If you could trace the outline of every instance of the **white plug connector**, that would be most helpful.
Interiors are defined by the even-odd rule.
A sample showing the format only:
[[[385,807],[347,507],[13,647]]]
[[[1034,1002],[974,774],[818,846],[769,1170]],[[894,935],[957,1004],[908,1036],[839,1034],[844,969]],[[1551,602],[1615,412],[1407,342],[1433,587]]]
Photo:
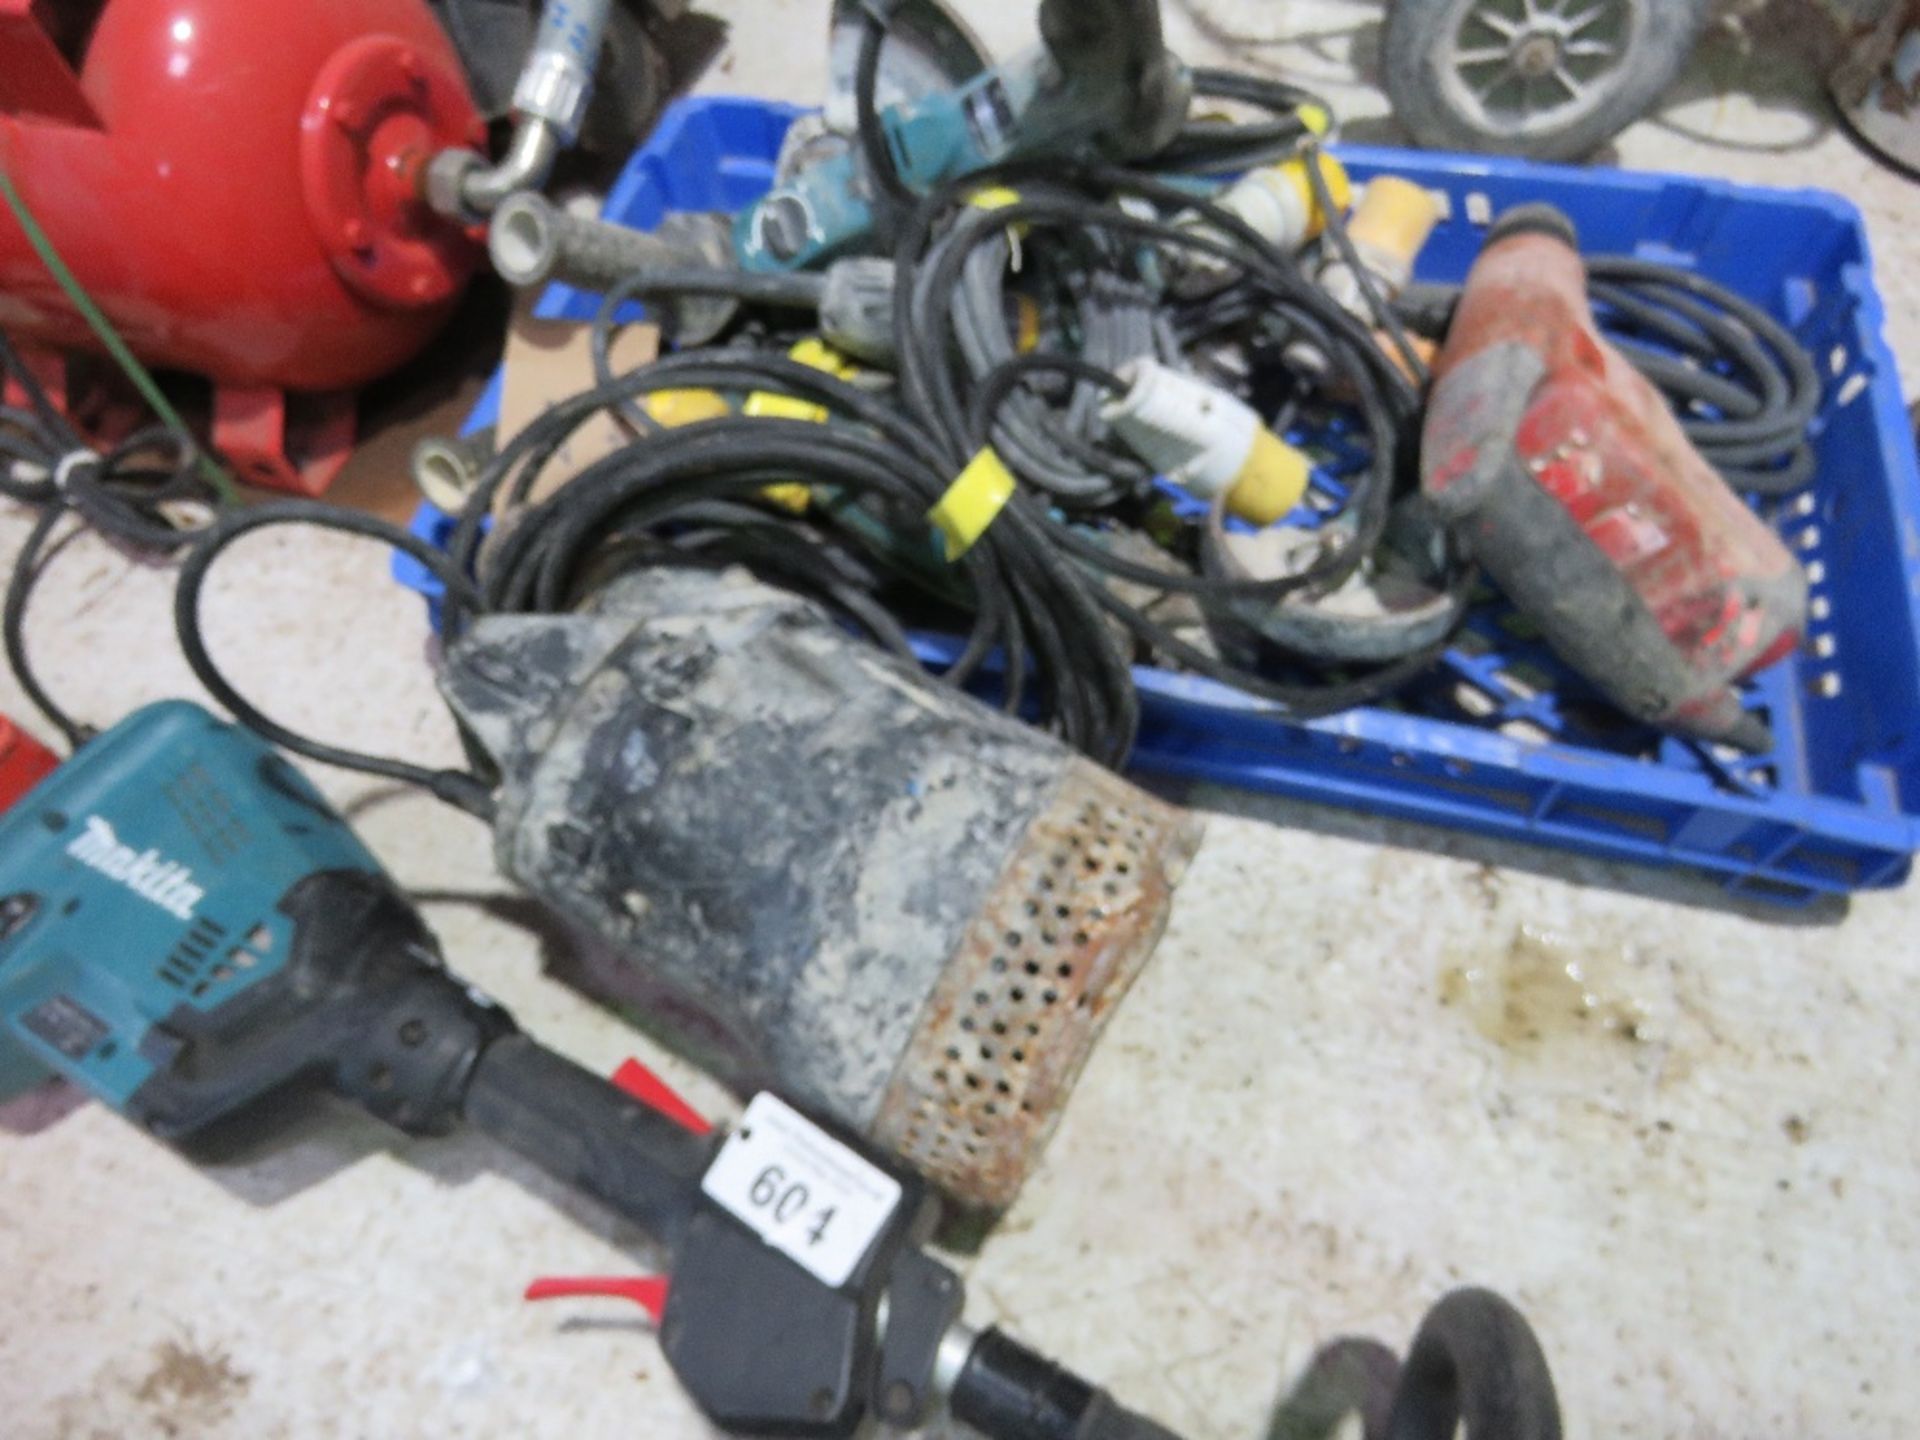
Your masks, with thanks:
[[[1284,162],[1255,168],[1212,198],[1215,204],[1246,224],[1263,239],[1287,254],[1298,250],[1323,232],[1328,220],[1305,168],[1310,163],[1318,163],[1330,199],[1342,213],[1351,202],[1351,182],[1342,164],[1331,156],[1320,154],[1314,157],[1298,156]],[[1172,288],[1184,298],[1195,298],[1222,288],[1239,270],[1230,259],[1197,250],[1182,251],[1180,273]],[[1197,237],[1226,242],[1216,227],[1197,211],[1186,210],[1174,219],[1175,226]]]
[[[1155,470],[1207,501],[1223,495],[1230,512],[1255,524],[1268,525],[1294,508],[1305,493],[1310,465],[1305,456],[1274,434],[1248,405],[1225,390],[1145,356],[1128,363],[1119,373],[1128,392],[1103,406],[1102,415],[1118,439]]]

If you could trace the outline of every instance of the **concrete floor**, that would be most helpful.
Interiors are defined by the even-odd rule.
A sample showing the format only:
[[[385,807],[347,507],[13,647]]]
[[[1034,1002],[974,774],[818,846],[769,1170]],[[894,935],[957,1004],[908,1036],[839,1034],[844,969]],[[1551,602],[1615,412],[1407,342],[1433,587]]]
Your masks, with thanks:
[[[1006,1323],[1196,1440],[1254,1437],[1285,1382],[1327,1338],[1356,1331],[1402,1345],[1425,1307],[1452,1284],[1484,1282],[1518,1299],[1546,1341],[1573,1435],[1904,1434],[1920,1401],[1911,1355],[1920,1236],[1920,1137],[1903,1100],[1920,1084],[1920,889],[1870,895],[1835,913],[1754,916],[1668,878],[1263,799],[1206,791],[1213,820],[1160,952],[1093,1058],[1038,1177],[968,1271],[974,1317]],[[535,1274],[644,1271],[644,1248],[479,1141],[401,1144],[356,1117],[317,1106],[294,1131],[195,1166],[93,1105],[53,1092],[7,1112],[0,1136],[0,1431],[27,1440],[109,1437],[696,1436],[703,1432],[638,1319],[606,1304],[521,1305],[519,1287]],[[307,730],[381,750],[458,758],[422,659],[428,633],[418,606],[386,581],[384,553],[326,536],[281,534],[250,541],[214,584],[212,641],[227,664]],[[1833,131],[1789,59],[1713,44],[1696,61],[1674,104],[1621,140],[1626,164],[1840,189],[1868,213],[1900,363],[1920,378],[1920,195]],[[453,963],[513,1008],[527,1027],[593,1067],[640,1052],[715,1115],[731,1102],[544,970],[553,948],[494,876],[482,827],[411,793],[316,772],[402,883],[420,895]],[[49,682],[82,715],[105,720],[154,697],[193,693],[166,623],[170,576],[81,542],[38,602],[33,629]],[[1349,116],[1378,115],[1383,102],[1350,71],[1372,52],[1375,6],[1168,0],[1170,38],[1192,58],[1266,64],[1325,89]],[[706,87],[804,99],[817,93],[823,0],[727,0],[736,38]],[[1578,959],[1618,1026],[1570,1023],[1554,975]],[[1028,5],[965,6],[999,47],[1031,32]],[[1499,976],[1491,993],[1459,980],[1474,968]],[[9,552],[26,520],[6,513],[0,531]],[[0,709],[30,713],[3,682]]]

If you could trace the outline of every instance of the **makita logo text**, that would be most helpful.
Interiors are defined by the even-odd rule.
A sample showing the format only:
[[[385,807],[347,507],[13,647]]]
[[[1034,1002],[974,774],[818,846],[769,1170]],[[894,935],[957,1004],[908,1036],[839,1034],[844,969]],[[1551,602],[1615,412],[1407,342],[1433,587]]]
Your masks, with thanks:
[[[194,909],[206,892],[193,882],[190,868],[166,859],[151,847],[141,853],[120,842],[108,821],[90,814],[85,821],[85,832],[66,847],[66,855],[120,883],[138,895],[183,920],[193,919]]]

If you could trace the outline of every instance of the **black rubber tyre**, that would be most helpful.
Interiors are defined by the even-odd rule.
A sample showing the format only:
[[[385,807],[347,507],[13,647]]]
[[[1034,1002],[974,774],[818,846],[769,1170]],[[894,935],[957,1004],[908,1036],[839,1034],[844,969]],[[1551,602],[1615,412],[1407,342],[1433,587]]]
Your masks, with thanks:
[[[1538,159],[1575,159],[1588,155],[1654,104],[1684,68],[1711,10],[1713,0],[1391,0],[1385,24],[1382,65],[1385,86],[1399,121],[1419,144],[1433,148],[1517,154]],[[1617,60],[1571,55],[1572,73],[1582,88],[1578,96],[1556,82],[1553,70],[1526,80],[1514,72],[1493,95],[1512,97],[1514,85],[1538,86],[1539,112],[1524,120],[1516,112],[1528,107],[1487,104],[1473,94],[1502,64],[1483,60],[1467,71],[1455,65],[1455,56],[1517,46],[1589,12],[1612,28],[1575,30],[1573,44],[1598,45],[1603,33],[1618,46]]]

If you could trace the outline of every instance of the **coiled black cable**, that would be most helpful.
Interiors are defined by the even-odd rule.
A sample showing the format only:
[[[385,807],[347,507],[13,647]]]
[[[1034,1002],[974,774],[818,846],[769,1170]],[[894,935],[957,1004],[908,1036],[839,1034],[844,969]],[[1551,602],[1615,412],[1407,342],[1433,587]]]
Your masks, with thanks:
[[[1785,327],[1758,306],[1722,286],[1681,268],[1626,257],[1596,257],[1588,260],[1591,293],[1611,337],[1636,367],[1669,398],[1689,439],[1734,489],[1767,496],[1785,495],[1806,485],[1815,468],[1806,430],[1821,404],[1821,383],[1811,356]]]
[[[1064,166],[1052,160],[969,177],[925,198],[902,223],[896,247],[895,335],[901,366],[896,396],[882,399],[788,358],[735,347],[673,354],[616,377],[606,341],[617,306],[647,287],[638,278],[606,295],[595,337],[596,386],[549,409],[495,456],[469,496],[442,563],[426,562],[448,583],[443,617],[450,640],[479,614],[566,610],[626,566],[738,559],[837,608],[888,649],[905,649],[905,630],[882,595],[889,579],[907,575],[938,610],[956,602],[967,617],[960,652],[943,674],[958,685],[997,671],[1006,708],[1026,711],[1078,749],[1116,766],[1128,755],[1139,710],[1121,632],[1145,650],[1311,716],[1381,696],[1430,663],[1438,646],[1370,672],[1325,671],[1299,681],[1242,671],[1177,635],[1119,596],[1103,576],[1212,602],[1266,600],[1341,583],[1373,550],[1385,525],[1417,399],[1408,380],[1378,348],[1371,333],[1237,218],[1167,182],[1106,166]],[[1270,312],[1294,315],[1324,342],[1334,367],[1349,382],[1372,457],[1350,500],[1351,537],[1295,574],[1257,581],[1168,571],[1128,559],[1024,493],[1015,495],[975,544],[945,569],[921,556],[928,512],[992,433],[999,408],[1047,371],[1111,392],[1119,382],[1108,370],[1067,353],[1020,356],[974,378],[956,369],[947,296],[972,253],[1014,225],[1030,226],[1112,260],[1144,245],[1206,248],[1243,270],[1242,293]],[[279,505],[210,534],[183,577],[179,619],[192,664],[210,689],[269,738],[316,759],[422,783],[464,808],[481,809],[479,777],[407,766],[310,742],[265,718],[219,677],[196,631],[195,599],[214,556],[233,539],[269,523],[331,524],[315,510]],[[830,422],[732,417],[665,429],[634,402],[668,388],[789,395],[826,409]],[[608,408],[627,420],[638,441],[592,464],[550,496],[530,501],[532,483],[581,424]],[[798,479],[807,482],[880,553],[882,573],[859,563],[835,528],[768,513],[759,492]],[[1063,175],[1065,185],[991,213],[960,207],[962,194],[980,184]],[[1193,209],[1209,223],[1199,232],[1115,206],[1114,195],[1133,195],[1164,214]],[[419,542],[360,518],[343,529],[384,538],[425,560]],[[488,517],[504,519],[483,550]]]
[[[936,287],[947,270],[941,263],[949,246],[966,246],[945,317],[967,375],[975,384],[1017,355],[1018,341],[1009,333],[1003,286],[1014,244],[1024,253],[1022,300],[1038,310],[1037,290],[1050,304],[1053,329],[1075,335],[1078,355],[1107,372],[1141,356],[1175,360],[1171,332],[1158,321],[1153,287],[1134,268],[1130,247],[1096,229],[1047,231],[1048,245],[1018,243],[1005,232],[990,229],[984,238],[960,226],[937,235],[919,260],[915,306],[929,315],[941,304]],[[1052,502],[1080,509],[1103,507],[1144,489],[1152,471],[1135,457],[1099,443],[1104,428],[1098,406],[1102,388],[1078,376],[1060,405],[1029,393],[1009,394],[1001,407],[991,438],[1001,456],[1025,481]],[[1076,204],[1082,198],[1071,190],[1028,185],[1026,195]]]
[[[1317,1440],[1330,1435],[1351,1415],[1361,1418],[1365,1440],[1560,1440],[1562,1429],[1556,1388],[1538,1336],[1513,1304],[1497,1294],[1477,1287],[1447,1293],[1424,1317],[1403,1361],[1381,1342],[1355,1337],[1338,1338],[1320,1349],[1277,1408],[1268,1431],[1269,1440]]]
[[[456,635],[471,613],[560,609],[577,602],[608,548],[649,533],[659,536],[714,501],[748,501],[769,484],[805,478],[844,497],[866,497],[908,548],[924,533],[926,512],[943,496],[957,471],[926,431],[883,401],[831,376],[781,356],[694,352],[665,358],[556,406],[516,437],[483,473],[449,542],[450,562],[463,570],[477,564],[478,596],[453,598],[445,614],[449,633]],[[1077,748],[1115,765],[1130,749],[1138,709],[1127,665],[1100,619],[1098,602],[1084,578],[1050,543],[1048,523],[1023,503],[1013,503],[953,565],[973,617],[961,652],[943,674],[956,685],[978,676],[997,651],[1006,707],[1034,703],[1037,717]],[[607,404],[669,387],[775,391],[828,407],[836,422],[730,418],[679,427],[600,459],[547,499],[521,509],[534,477],[574,429]],[[481,554],[482,522],[502,497],[515,522]]]
[[[1595,256],[1586,261],[1596,321],[1629,362],[1668,399],[1688,440],[1735,490],[1770,498],[1792,493],[1810,482],[1816,466],[1807,431],[1822,402],[1821,378],[1812,356],[1787,328],[1757,304],[1690,270],[1631,257]],[[1410,288],[1394,306],[1404,323],[1435,337],[1444,335],[1459,294],[1458,286],[1423,285]]]
[[[896,250],[896,339],[905,404],[938,436],[954,465],[988,441],[994,412],[1033,375],[1055,370],[1113,389],[1118,379],[1074,356],[1045,354],[1022,356],[990,373],[969,393],[946,344],[946,311],[935,298],[948,293],[971,251],[1013,224],[1040,230],[1100,229],[1125,238],[1220,253],[1245,269],[1245,285],[1268,314],[1297,313],[1325,337],[1334,365],[1352,386],[1373,456],[1350,501],[1355,521],[1350,542],[1330,548],[1298,573],[1260,581],[1170,572],[1114,553],[1096,535],[1048,516],[1048,534],[1061,551],[1095,572],[1162,592],[1192,595],[1204,605],[1234,599],[1276,601],[1296,592],[1338,586],[1371,554],[1383,535],[1418,402],[1409,381],[1377,347],[1367,329],[1301,275],[1296,265],[1228,212],[1156,179],[1106,167],[1065,167],[1007,166],[966,183],[1017,186],[1038,173],[1055,181],[1054,188],[988,211],[960,208],[958,186],[925,201]],[[1233,666],[1173,633],[1102,584],[1095,586],[1096,601],[1151,653],[1280,704],[1302,717],[1328,713],[1389,694],[1435,661],[1444,640],[1372,672],[1324,674],[1309,682],[1291,683]],[[1196,209],[1209,224],[1201,232],[1122,211],[1100,197],[1117,191],[1147,199],[1163,209]],[[1061,198],[1057,186],[1064,180],[1086,186],[1084,198]],[[1449,585],[1467,585],[1465,566],[1448,564]],[[936,235],[942,212],[959,211]]]
[[[1101,228],[1122,235],[1219,254],[1246,266],[1246,284],[1263,294],[1272,312],[1299,311],[1324,329],[1336,364],[1353,383],[1374,454],[1352,501],[1361,517],[1354,541],[1299,575],[1254,583],[1171,575],[1122,563],[1096,544],[1079,540],[1063,524],[1054,527],[1057,540],[1081,558],[1131,580],[1165,589],[1274,599],[1305,586],[1338,584],[1369,554],[1379,538],[1397,475],[1405,429],[1417,410],[1417,398],[1405,378],[1379,350],[1364,327],[1299,274],[1297,267],[1236,217],[1152,177],[1101,167],[1080,172],[1101,188],[1140,195],[1165,207],[1194,207],[1209,223],[1213,235],[1130,214],[1097,200],[1023,199],[990,211],[962,210],[922,278],[908,249],[917,236],[930,234],[937,215],[956,199],[953,187],[924,203],[896,256],[896,346],[901,362],[901,388],[908,408],[943,440],[950,463],[957,465],[981,443],[970,422],[968,399],[946,339],[947,316],[928,298],[948,293],[970,249],[1008,225]],[[1016,185],[1033,167],[1019,166],[1000,169],[986,182]]]

